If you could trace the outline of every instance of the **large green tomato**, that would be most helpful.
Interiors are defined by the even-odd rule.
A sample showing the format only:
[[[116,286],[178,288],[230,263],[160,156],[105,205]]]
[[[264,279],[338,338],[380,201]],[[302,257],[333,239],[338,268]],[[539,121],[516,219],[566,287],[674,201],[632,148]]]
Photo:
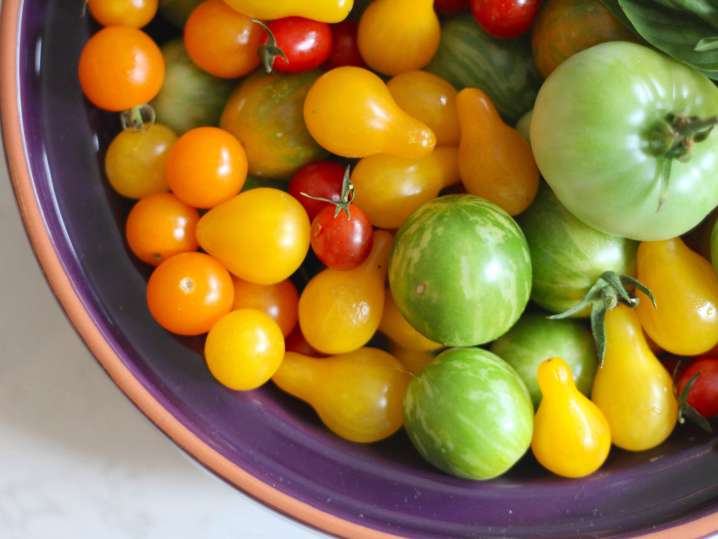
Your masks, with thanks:
[[[407,391],[404,403],[405,428],[413,444],[424,458],[439,469],[462,478],[478,480],[488,480],[505,473],[524,455],[531,442],[533,430],[533,407],[525,386],[514,370],[505,362],[490,352],[475,348],[446,350],[420,374],[413,379]]]
[[[389,280],[393,296],[399,309],[412,326],[431,340],[449,346],[472,346],[489,342],[504,334],[520,317],[528,302],[531,288],[531,260],[525,237],[518,225],[505,211],[480,197],[469,195],[451,195],[438,198],[424,205],[408,218],[397,233],[389,266]]]
[[[594,229],[581,222],[564,208],[548,187],[543,186],[531,207],[518,218],[528,241],[533,265],[533,279],[532,300],[545,309],[554,313],[561,313],[576,305],[586,295],[590,288],[604,272],[610,271],[631,276],[635,276],[637,242],[609,235]]]
[[[538,406],[542,396],[537,380],[537,371],[540,365],[548,359],[558,357],[564,360],[570,366],[577,388],[589,397],[597,365],[597,356],[591,331],[579,320],[549,320],[544,313],[527,313],[508,333],[492,344],[491,351],[511,365],[522,379],[530,393],[534,406]]]
[[[538,95],[531,124],[531,140],[538,167],[560,200],[578,218],[595,228],[614,235],[643,241],[668,239],[681,235],[697,225],[718,203],[718,132],[698,123],[718,116],[718,89],[704,75],[649,48],[625,42],[610,42],[582,51],[563,63],[546,81]]]

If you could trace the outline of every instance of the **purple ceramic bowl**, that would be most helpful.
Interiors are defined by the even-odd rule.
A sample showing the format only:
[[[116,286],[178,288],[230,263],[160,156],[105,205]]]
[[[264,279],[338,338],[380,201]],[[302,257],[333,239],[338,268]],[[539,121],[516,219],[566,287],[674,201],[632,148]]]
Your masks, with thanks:
[[[221,387],[210,377],[195,342],[171,337],[151,320],[145,304],[146,271],[129,256],[123,238],[123,223],[129,204],[111,193],[102,175],[102,151],[116,127],[116,120],[86,106],[76,79],[77,59],[88,34],[82,0],[5,0],[2,13],[2,114],[5,142],[13,181],[25,222],[42,266],[70,318],[104,368],[138,407],[179,445],[209,469],[269,505],[328,532],[355,537],[409,536],[414,537],[536,537],[610,536],[652,533],[666,537],[698,537],[718,530],[718,440],[685,426],[668,443],[653,451],[637,454],[615,451],[601,472],[585,480],[563,480],[542,471],[528,458],[504,478],[480,484],[444,476],[421,461],[403,433],[379,445],[364,446],[343,442],[327,432],[308,408],[270,387],[251,393],[235,393]]]

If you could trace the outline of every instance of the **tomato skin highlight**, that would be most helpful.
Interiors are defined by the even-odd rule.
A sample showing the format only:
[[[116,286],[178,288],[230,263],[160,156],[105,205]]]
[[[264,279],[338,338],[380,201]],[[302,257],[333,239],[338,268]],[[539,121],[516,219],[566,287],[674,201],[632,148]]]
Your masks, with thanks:
[[[339,202],[341,198],[342,183],[345,175],[345,167],[338,163],[330,161],[322,161],[308,164],[295,173],[289,184],[289,193],[297,199],[305,209],[312,221],[325,207],[333,207],[330,203],[305,196],[325,198],[334,202]]]
[[[112,112],[120,112],[149,102],[160,92],[164,79],[165,64],[160,49],[148,35],[138,29],[127,27],[116,26],[105,28],[93,35],[84,46],[80,56],[78,71],[80,84],[86,98],[100,109]]]
[[[718,417],[718,358],[710,357],[697,359],[691,362],[681,373],[678,382],[678,394],[681,395],[689,381],[695,376],[698,375],[688,395],[687,402],[702,415],[707,418]]]
[[[313,221],[311,233],[311,244],[315,254],[329,268],[340,270],[350,270],[356,268],[365,261],[371,251],[373,240],[373,228],[366,215],[359,207],[352,205],[345,211],[341,209],[337,215],[337,208],[329,206],[323,209]]]
[[[541,5],[541,0],[471,0],[472,11],[476,20],[487,33],[497,38],[515,38],[527,32],[531,27]]]
[[[283,73],[299,73],[316,69],[326,62],[332,52],[333,44],[333,34],[328,24],[299,17],[288,17],[270,22],[267,26],[276,39],[276,46],[284,52],[286,59],[281,56],[275,56],[271,65],[274,70]],[[266,45],[269,36],[263,41]]]

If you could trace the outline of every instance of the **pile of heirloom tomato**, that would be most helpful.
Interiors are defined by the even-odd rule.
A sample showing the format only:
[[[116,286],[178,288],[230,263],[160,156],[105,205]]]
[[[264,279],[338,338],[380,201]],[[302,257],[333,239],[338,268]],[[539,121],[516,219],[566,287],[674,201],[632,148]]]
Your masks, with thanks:
[[[706,70],[684,63],[650,45],[609,2],[594,0],[217,0],[91,0],[86,9],[99,26],[79,57],[79,81],[89,103],[115,115],[120,130],[103,155],[108,182],[122,196],[136,201],[126,220],[126,240],[133,255],[154,268],[147,285],[147,305],[154,320],[173,335],[206,336],[203,357],[216,382],[236,391],[252,391],[270,382],[312,406],[327,429],[356,444],[378,442],[404,428],[417,451],[435,467],[461,478],[486,480],[507,472],[530,450],[540,465],[563,477],[584,477],[601,468],[612,447],[637,452],[659,447],[685,419],[709,431],[718,409],[718,277],[710,259],[718,263],[718,233],[712,235],[718,191],[718,91]]]

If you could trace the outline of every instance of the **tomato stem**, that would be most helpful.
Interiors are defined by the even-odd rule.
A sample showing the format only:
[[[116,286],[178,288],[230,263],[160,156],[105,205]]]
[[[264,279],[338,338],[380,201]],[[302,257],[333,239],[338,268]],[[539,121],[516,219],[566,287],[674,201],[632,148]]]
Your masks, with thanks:
[[[267,41],[258,49],[258,53],[267,74],[272,74],[274,63],[277,58],[283,58],[285,62],[290,63],[286,54],[278,45],[276,37],[270,28],[265,23],[258,19],[253,19],[250,21],[261,27],[267,34]]]
[[[639,303],[639,298],[630,294],[627,288],[634,288],[645,294],[656,307],[656,300],[651,290],[638,280],[631,276],[610,271],[606,271],[600,276],[581,301],[566,311],[549,317],[552,320],[559,320],[569,318],[590,308],[591,327],[600,364],[602,365],[605,358],[606,348],[605,319],[607,312],[622,304],[634,309]]]
[[[336,208],[334,218],[338,217],[341,212],[344,211],[349,219],[351,219],[351,212],[350,207],[354,200],[356,193],[355,188],[351,180],[351,165],[347,165],[343,178],[340,196],[340,200],[336,201],[328,198],[314,196],[304,192],[300,192],[300,195],[316,201],[325,202],[334,205]]]
[[[142,104],[122,112],[120,117],[123,130],[124,129],[129,129],[140,130],[156,122],[156,113],[153,107],[148,104]]]

